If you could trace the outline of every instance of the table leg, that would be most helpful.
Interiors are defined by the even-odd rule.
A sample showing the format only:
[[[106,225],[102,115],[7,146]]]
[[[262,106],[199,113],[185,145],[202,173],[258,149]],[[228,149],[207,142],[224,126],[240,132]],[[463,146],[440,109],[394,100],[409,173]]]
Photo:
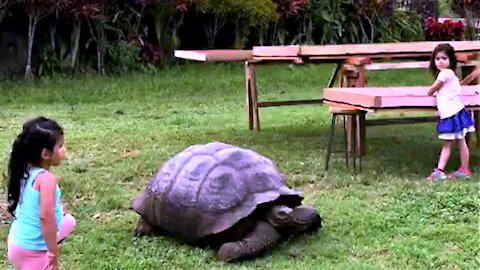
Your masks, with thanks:
[[[256,76],[254,64],[250,64],[251,74],[251,92],[252,102],[253,122],[253,126],[254,130],[259,131],[260,131],[259,113],[258,104],[257,93],[256,80]]]
[[[259,115],[258,104],[256,84],[256,77],[254,64],[246,60],[245,67],[246,77],[247,83],[246,87],[247,105],[247,112],[249,120],[249,126],[250,130],[254,130],[258,131],[260,130]]]
[[[249,126],[249,130],[253,130],[253,117],[252,104],[252,100],[251,95],[252,97],[251,86],[251,80],[252,78],[250,70],[250,65],[248,61],[245,61],[245,66],[246,90],[246,107],[247,115]]]
[[[334,84],[336,79],[337,79],[338,75],[339,72],[341,67],[341,63],[336,63],[335,68],[329,80],[329,82],[327,88],[329,88],[333,87]]]
[[[476,136],[476,144],[477,148],[480,148],[480,111],[474,111],[474,117],[476,132],[475,130]]]
[[[361,112],[358,116],[358,133],[357,137],[358,139],[358,143],[357,143],[360,150],[360,156],[366,156],[367,152],[366,137],[366,114],[365,112]]]
[[[473,117],[475,122],[475,126],[476,132],[475,130],[476,144],[477,148],[480,148],[480,111],[473,111]],[[470,78],[468,77],[470,76],[477,76],[476,72],[474,67],[463,67],[461,68],[462,74],[462,79]],[[472,79],[469,84],[470,85],[475,85],[479,83],[480,83],[480,79],[476,79],[476,80]],[[468,136],[467,139],[467,143],[471,145],[472,138],[470,138],[474,136]],[[480,67],[477,66],[478,70]]]
[[[353,128],[354,121],[352,121],[351,116],[347,117],[347,143],[349,151],[354,151],[353,147],[352,140],[355,139],[360,150],[360,155],[365,157],[367,153],[366,130],[366,112],[359,112],[358,125],[358,134],[353,134],[354,126]],[[364,87],[366,82],[366,78],[362,66],[358,69],[361,70],[355,72],[343,70],[342,75],[345,76],[346,82],[346,87]]]

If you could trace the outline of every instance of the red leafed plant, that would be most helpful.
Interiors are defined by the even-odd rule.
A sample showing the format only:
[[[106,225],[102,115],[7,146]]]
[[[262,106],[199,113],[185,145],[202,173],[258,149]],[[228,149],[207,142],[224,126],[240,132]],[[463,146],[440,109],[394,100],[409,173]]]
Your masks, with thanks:
[[[280,16],[284,18],[297,15],[302,8],[308,5],[310,1],[308,0],[273,0],[273,1],[277,7],[277,12]]]
[[[137,0],[136,2],[141,5],[145,6],[164,5],[171,5],[175,6],[176,10],[177,10],[183,13],[187,11],[187,7],[192,4],[193,0]]]
[[[88,18],[92,18],[96,16],[100,13],[100,5],[99,1],[93,0],[75,0],[77,1],[72,1],[69,7],[70,12],[72,13],[75,18],[79,18],[80,16],[84,16]]]
[[[428,17],[425,22],[424,28],[426,40],[431,41],[454,41],[463,40],[465,31],[465,26],[463,22],[459,21],[455,21],[448,19],[442,23],[438,22],[434,17]]]
[[[156,65],[160,63],[163,57],[163,53],[159,46],[150,43],[146,43],[141,47],[140,52],[140,56],[144,65]]]
[[[128,34],[127,38],[127,42],[136,44],[140,47],[139,54],[140,57],[144,65],[152,65],[154,66],[160,63],[163,59],[164,54],[161,48],[158,46],[154,44],[148,42],[144,42],[140,36],[136,33],[132,33],[134,32]]]

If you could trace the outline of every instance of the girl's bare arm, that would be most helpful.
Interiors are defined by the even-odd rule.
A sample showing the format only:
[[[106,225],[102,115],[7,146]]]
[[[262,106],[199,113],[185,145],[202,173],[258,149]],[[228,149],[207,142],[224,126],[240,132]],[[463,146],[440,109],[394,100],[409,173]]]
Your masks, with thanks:
[[[55,197],[57,180],[51,173],[47,172],[39,175],[37,179],[39,185],[40,197],[40,215],[41,229],[47,245],[48,250],[56,256],[58,256],[57,231],[57,226],[55,216]]]
[[[443,82],[438,80],[436,80],[429,89],[428,94],[430,96],[431,96],[443,86]]]

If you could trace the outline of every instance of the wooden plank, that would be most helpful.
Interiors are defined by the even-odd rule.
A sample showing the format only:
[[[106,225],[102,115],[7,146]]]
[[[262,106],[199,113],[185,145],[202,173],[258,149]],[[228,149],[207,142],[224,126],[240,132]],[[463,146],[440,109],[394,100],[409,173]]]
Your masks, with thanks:
[[[409,86],[405,87],[352,87],[348,88],[344,87],[336,88],[328,88],[324,89],[324,98],[325,100],[348,104],[369,108],[387,108],[410,107],[436,107],[436,97],[427,95],[429,87],[427,86]],[[480,102],[479,85],[472,85],[470,86],[462,86],[462,94],[461,98],[466,106],[480,106]]]
[[[323,103],[323,99],[311,99],[307,100],[299,100],[279,101],[258,102],[258,107],[268,107],[285,106],[302,105],[317,104],[321,104]]]
[[[331,113],[357,113],[362,110],[354,106],[344,105],[331,105],[328,110],[330,114]]]
[[[412,61],[408,62],[404,62],[386,63],[377,63],[369,64],[364,66],[365,70],[370,70],[375,71],[380,70],[403,69],[422,69],[429,68],[429,61]],[[460,67],[465,66],[473,66],[478,65],[478,61],[467,61],[469,62],[462,63],[458,63],[459,68]],[[349,70],[354,70],[354,66],[350,65],[345,67]]]
[[[262,63],[262,62],[270,64],[272,63],[279,62],[291,62],[294,64],[303,64],[303,62],[302,58],[298,57],[290,56],[281,56],[277,57],[271,56],[255,56],[254,55],[253,60],[257,61],[257,63]],[[274,61],[276,62],[271,62]]]
[[[426,116],[420,117],[412,117],[392,118],[388,118],[372,119],[366,120],[366,126],[381,126],[385,125],[404,124],[426,123],[434,122],[438,121],[438,116]]]
[[[430,55],[436,46],[441,43],[445,43],[445,41],[429,41],[425,42],[411,42],[389,43],[356,44],[330,45],[309,45],[301,46],[300,56],[337,56],[341,55],[348,56],[373,55],[378,54],[403,54],[401,53],[424,55]],[[448,43],[453,46],[456,52],[476,52],[480,51],[480,41],[449,41]]]
[[[356,92],[341,91],[337,91],[338,88],[326,88],[323,93],[323,99],[331,101],[335,101],[346,104],[353,105],[359,105],[365,107],[378,107],[380,102],[379,98],[377,96],[366,93]]]
[[[346,57],[345,63],[348,64],[359,66],[360,65],[366,65],[371,63],[371,58],[367,57],[348,57],[347,59]]]
[[[237,61],[243,61],[247,60],[252,59],[252,50],[175,50],[174,55],[175,57],[184,59],[200,61],[205,62],[216,62]]]
[[[300,52],[300,46],[298,45],[293,45],[291,46],[254,46],[253,49],[253,56],[258,57],[298,57]]]
[[[380,53],[374,54],[367,54],[362,56],[372,59],[380,59],[384,60],[399,59],[403,59],[424,60],[429,59],[430,55],[423,55],[415,53],[394,54]],[[352,56],[348,55],[310,55],[306,56],[302,56],[312,62],[320,61],[323,62],[328,62],[335,61],[344,60]]]
[[[356,106],[345,104],[339,103],[326,100],[325,100],[322,102],[330,107],[328,108],[341,108],[344,110],[350,111],[355,110],[360,110],[364,111],[363,108],[359,107],[360,106]]]
[[[327,88],[324,90],[332,90],[336,92],[358,93],[366,95],[389,96],[402,96],[406,95],[413,96],[423,96],[427,95],[428,90],[430,86],[398,86],[394,87],[341,87]],[[480,90],[479,85],[461,85],[462,95],[478,95]]]
[[[344,106],[348,108],[355,108],[359,110],[361,110],[367,112],[375,112],[375,110],[373,109],[360,106],[351,104],[347,104],[335,101],[327,100],[329,99],[325,99],[324,98],[323,103],[329,106]]]
[[[426,60],[430,59],[430,54],[424,53],[426,54],[412,53],[399,53],[395,54],[381,53],[375,54],[366,54],[361,57],[366,57],[372,59],[378,59],[390,61],[394,59],[402,59],[407,60],[407,59],[419,61]],[[353,56],[343,55],[322,55],[320,56],[301,56],[306,60],[313,62],[321,61],[322,62],[329,62],[343,60],[347,59]],[[466,59],[461,59],[460,63],[467,61]],[[476,60],[474,58],[470,60]],[[475,53],[471,55],[476,55]]]

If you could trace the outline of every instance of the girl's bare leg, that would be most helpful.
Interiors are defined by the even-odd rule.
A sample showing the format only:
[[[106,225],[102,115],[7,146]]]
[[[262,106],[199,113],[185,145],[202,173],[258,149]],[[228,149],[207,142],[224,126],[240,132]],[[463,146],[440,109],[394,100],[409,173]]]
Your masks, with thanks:
[[[460,152],[461,167],[464,169],[468,170],[469,168],[469,149],[465,139],[460,139],[459,141],[458,139],[458,144]]]
[[[440,157],[437,168],[444,170],[449,159],[451,152],[453,141],[449,140],[443,140],[443,146],[441,152]]]

